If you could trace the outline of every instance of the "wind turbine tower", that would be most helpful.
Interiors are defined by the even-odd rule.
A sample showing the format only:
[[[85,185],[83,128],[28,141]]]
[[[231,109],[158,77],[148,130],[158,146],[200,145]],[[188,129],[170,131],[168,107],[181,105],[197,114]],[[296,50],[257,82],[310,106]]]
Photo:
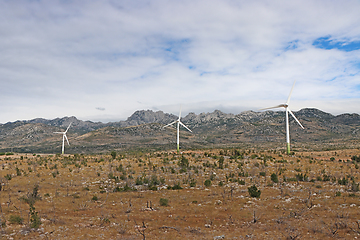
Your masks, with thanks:
[[[180,109],[179,118],[175,121],[163,127],[167,127],[171,125],[176,123],[177,125],[177,151],[178,155],[180,151],[179,148],[179,131],[180,125],[181,125],[189,131],[192,132],[189,128],[180,121],[181,115],[181,107]]]
[[[271,107],[262,109],[260,110],[264,110],[278,108],[282,107],[285,108],[286,120],[286,144],[287,154],[290,154],[290,141],[289,124],[289,112],[292,116],[300,126],[303,130],[304,128],[302,125],[292,112],[289,107],[290,98],[294,87],[296,80],[295,80],[292,87],[286,103]]]
[[[53,132],[59,134],[63,134],[62,147],[62,154],[64,154],[64,148],[65,138],[69,146],[70,146],[68,139],[66,135],[66,134],[70,127],[72,123],[70,123],[65,132]]]

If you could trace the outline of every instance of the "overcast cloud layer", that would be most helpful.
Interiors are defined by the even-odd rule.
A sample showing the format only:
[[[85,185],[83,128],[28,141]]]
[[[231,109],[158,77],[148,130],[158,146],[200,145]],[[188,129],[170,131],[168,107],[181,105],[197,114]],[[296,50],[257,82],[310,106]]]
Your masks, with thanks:
[[[0,0],[0,123],[40,117],[50,119],[67,116],[75,116],[82,120],[103,121],[116,121],[128,118],[134,111],[145,109],[160,110],[177,114],[182,104],[183,115],[189,112],[202,113],[218,109],[236,114],[248,110],[254,110],[279,104],[286,101],[294,80],[296,81],[290,105],[293,112],[310,106],[333,114],[348,113],[360,113],[360,1],[330,1],[326,0],[272,1],[195,0],[107,1],[12,1]]]

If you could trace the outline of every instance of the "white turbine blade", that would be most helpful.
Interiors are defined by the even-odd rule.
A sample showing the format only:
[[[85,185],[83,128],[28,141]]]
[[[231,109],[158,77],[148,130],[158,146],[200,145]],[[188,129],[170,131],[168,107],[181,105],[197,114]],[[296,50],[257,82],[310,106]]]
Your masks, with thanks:
[[[303,130],[304,128],[297,118],[295,116],[292,111],[288,108],[288,110],[293,117],[300,126]]]
[[[192,132],[188,127],[181,122],[179,120],[179,123],[189,131]]]
[[[262,110],[272,109],[276,108],[285,107],[285,105],[283,104],[279,104],[279,105],[271,107],[259,109]]]
[[[65,132],[66,133],[70,127],[72,123],[70,123]]]
[[[295,84],[296,82],[296,80],[295,80],[291,89],[290,93],[286,102],[287,106],[289,104],[291,95]]]
[[[169,126],[177,122],[177,120],[173,122],[164,126],[164,128]]]
[[[181,115],[181,112],[182,106],[180,106],[179,118],[178,118],[180,122]]]
[[[65,132],[54,132],[52,133],[62,134]]]
[[[69,146],[70,146],[67,136],[64,134],[64,136]]]

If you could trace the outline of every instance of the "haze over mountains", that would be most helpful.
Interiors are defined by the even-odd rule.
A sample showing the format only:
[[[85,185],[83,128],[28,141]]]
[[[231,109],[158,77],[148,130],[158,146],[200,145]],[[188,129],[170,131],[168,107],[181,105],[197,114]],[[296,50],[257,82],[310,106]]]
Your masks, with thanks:
[[[126,121],[104,123],[79,120],[75,117],[67,117],[50,120],[38,118],[30,120],[11,122],[4,124],[0,124],[0,152],[56,153],[61,153],[61,137],[52,132],[65,130],[68,124],[73,123],[67,135],[71,146],[65,146],[65,153],[79,153],[106,152],[114,150],[135,149],[175,149],[176,135],[176,128],[163,128],[164,125],[176,120],[177,116],[159,111],[142,110],[134,112]],[[272,148],[284,149],[285,143],[285,111],[267,111],[261,112],[247,111],[236,115],[227,114],[215,109],[215,112],[198,114],[190,113],[182,118],[182,122],[188,126],[194,133],[180,130],[180,146],[185,149],[194,148],[219,147],[265,146]],[[290,128],[291,140],[293,149],[299,148],[334,147],[349,146],[358,146],[360,137],[360,114],[343,114],[335,116],[317,109],[306,108],[294,113],[306,130],[302,130],[290,116]]]

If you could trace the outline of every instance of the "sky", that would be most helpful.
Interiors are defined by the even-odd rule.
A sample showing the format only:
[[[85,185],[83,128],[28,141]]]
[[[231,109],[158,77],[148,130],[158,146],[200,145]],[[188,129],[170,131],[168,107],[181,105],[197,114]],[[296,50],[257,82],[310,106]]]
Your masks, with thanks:
[[[289,106],[294,112],[304,108],[316,108],[336,115],[344,113],[360,113],[360,1],[356,0],[258,0],[251,1],[239,0],[82,0],[55,0],[51,1],[31,0],[0,0],[0,123],[39,118],[51,119],[72,116],[82,120],[109,122],[124,120],[137,110],[159,110],[177,115],[181,107],[183,117],[190,112],[200,113],[218,110],[235,114],[250,110],[256,111],[286,102],[294,81],[296,81]]]

